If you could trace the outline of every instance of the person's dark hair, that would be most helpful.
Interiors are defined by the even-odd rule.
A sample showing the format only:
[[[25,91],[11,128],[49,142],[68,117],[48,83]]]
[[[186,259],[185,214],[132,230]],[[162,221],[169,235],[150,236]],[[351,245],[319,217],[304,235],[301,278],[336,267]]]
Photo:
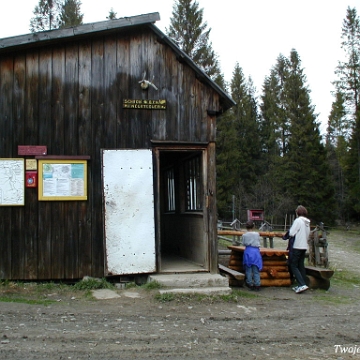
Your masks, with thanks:
[[[299,205],[296,210],[296,214],[299,216],[307,216],[308,213],[306,208],[304,206],[300,205]]]
[[[245,227],[246,225],[246,229],[250,229],[254,228],[255,225],[254,222],[250,220],[251,221],[247,221]]]

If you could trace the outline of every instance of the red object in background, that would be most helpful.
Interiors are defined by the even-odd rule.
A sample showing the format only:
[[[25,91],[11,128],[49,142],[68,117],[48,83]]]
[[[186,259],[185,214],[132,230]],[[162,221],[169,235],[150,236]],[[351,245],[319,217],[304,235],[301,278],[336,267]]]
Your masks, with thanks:
[[[247,210],[248,220],[248,221],[252,220],[253,221],[260,221],[264,220],[264,210],[258,209],[254,209],[250,210]]]
[[[26,171],[25,175],[25,179],[26,187],[31,188],[37,187],[37,171]]]

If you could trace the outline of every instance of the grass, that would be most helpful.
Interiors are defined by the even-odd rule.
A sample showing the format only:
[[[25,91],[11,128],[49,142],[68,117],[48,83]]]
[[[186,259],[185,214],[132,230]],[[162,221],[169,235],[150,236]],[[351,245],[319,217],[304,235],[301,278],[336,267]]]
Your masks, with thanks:
[[[107,281],[105,278],[100,279],[92,278],[89,277],[82,280],[78,282],[73,286],[75,290],[90,290],[88,291],[99,289],[109,289],[114,290],[115,286]]]
[[[45,299],[43,300],[39,299],[39,300],[14,297],[6,296],[0,296],[0,302],[18,303],[22,303],[32,305],[39,305],[48,306],[57,302],[54,300]]]

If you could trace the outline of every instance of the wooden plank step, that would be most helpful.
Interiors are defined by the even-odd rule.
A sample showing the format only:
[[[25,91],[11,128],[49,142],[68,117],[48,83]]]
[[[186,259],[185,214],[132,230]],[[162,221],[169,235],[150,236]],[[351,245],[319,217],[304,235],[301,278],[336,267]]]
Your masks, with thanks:
[[[325,279],[329,279],[333,276],[334,272],[334,271],[330,269],[317,267],[311,266],[305,266],[307,276],[308,275],[310,275],[316,277]]]
[[[239,272],[235,270],[229,268],[221,264],[218,264],[218,267],[221,273],[222,272],[228,274],[235,278],[236,280],[240,280],[241,281],[245,279],[245,274]]]

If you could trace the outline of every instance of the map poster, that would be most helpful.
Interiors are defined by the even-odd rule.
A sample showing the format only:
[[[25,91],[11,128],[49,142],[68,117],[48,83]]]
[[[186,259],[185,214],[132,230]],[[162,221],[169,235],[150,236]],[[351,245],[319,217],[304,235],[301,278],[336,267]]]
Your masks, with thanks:
[[[87,200],[87,162],[82,160],[39,160],[39,200]]]
[[[24,206],[25,190],[24,165],[24,158],[0,158],[0,206]]]

